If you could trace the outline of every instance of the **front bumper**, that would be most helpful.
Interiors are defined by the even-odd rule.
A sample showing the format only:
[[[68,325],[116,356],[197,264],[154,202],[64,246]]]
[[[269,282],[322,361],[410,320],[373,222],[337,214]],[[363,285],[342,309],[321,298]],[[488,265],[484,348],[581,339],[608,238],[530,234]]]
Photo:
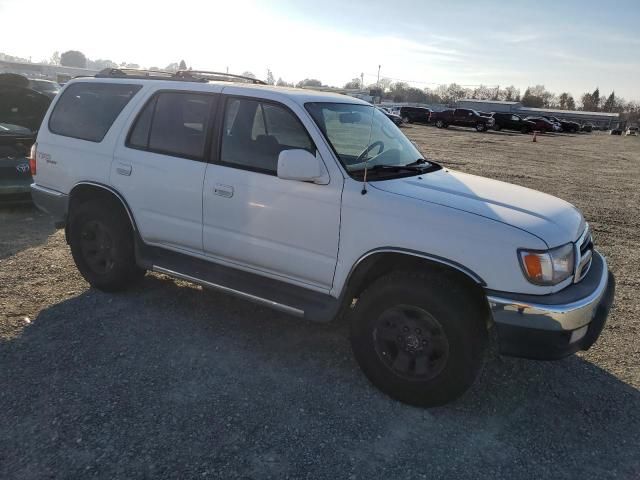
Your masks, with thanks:
[[[66,221],[68,206],[68,195],[62,193],[33,183],[31,186],[31,196],[34,203],[39,209],[51,215],[54,219],[56,227],[60,228],[64,226]]]
[[[543,296],[526,295],[489,291],[487,297],[497,332],[500,354],[529,358],[550,360],[565,357],[579,350],[587,350],[593,345],[601,333],[614,300],[615,288],[615,280],[603,256],[594,251],[591,269],[582,281],[572,285],[557,293]]]

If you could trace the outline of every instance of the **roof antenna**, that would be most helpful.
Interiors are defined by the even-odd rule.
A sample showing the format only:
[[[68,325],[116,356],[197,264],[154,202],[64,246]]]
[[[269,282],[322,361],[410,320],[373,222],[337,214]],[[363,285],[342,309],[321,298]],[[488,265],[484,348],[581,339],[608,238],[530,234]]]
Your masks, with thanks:
[[[363,195],[367,194],[367,178],[368,160],[365,164],[365,166],[363,178],[363,184],[361,192],[361,195]]]
[[[367,176],[369,159],[365,160],[365,165],[363,177],[363,184],[361,192],[361,196],[367,194]],[[371,111],[370,134],[369,139],[367,145],[367,151],[370,147],[373,130],[373,119],[376,107],[371,104]]]

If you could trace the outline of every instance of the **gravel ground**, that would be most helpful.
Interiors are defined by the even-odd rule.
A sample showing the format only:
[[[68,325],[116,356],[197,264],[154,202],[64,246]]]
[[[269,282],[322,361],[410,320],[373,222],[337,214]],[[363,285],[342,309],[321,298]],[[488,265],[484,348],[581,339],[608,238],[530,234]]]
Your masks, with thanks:
[[[616,303],[599,343],[590,350],[558,362],[537,362],[501,357],[491,358],[477,384],[461,399],[446,407],[424,411],[392,401],[368,384],[351,357],[345,324],[314,325],[226,296],[155,274],[148,276],[135,290],[116,295],[90,290],[75,269],[61,231],[54,231],[48,218],[32,209],[0,209],[0,478],[337,478],[360,479],[383,478],[610,478],[635,479],[640,477],[640,302],[639,297],[640,139],[595,134],[543,136],[534,144],[529,136],[499,132],[480,134],[460,129],[441,130],[411,125],[404,130],[430,157],[452,168],[517,183],[563,197],[582,209],[594,228],[597,243],[608,258],[618,281]]]

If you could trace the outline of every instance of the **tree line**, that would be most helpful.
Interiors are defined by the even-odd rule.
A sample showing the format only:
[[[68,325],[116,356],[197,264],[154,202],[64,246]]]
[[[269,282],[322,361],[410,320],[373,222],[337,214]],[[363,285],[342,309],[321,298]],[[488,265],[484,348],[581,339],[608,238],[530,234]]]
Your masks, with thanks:
[[[569,110],[600,111],[620,114],[624,120],[637,122],[640,118],[640,103],[635,101],[626,101],[612,91],[608,96],[600,94],[599,88],[582,94],[577,102],[569,91],[556,94],[546,89],[544,85],[528,86],[522,95],[519,89],[512,85],[504,87],[480,85],[472,88],[454,83],[442,85],[435,88],[418,88],[401,81],[394,82],[388,78],[382,78],[376,83],[365,86],[360,78],[354,78],[343,86],[344,89],[365,90],[385,101],[400,103],[416,103],[452,105],[464,98],[483,100],[512,101],[521,102],[525,107]],[[78,50],[70,50],[62,53],[56,52],[43,63],[96,70],[107,68],[141,68],[137,63],[122,62],[118,63],[108,59],[91,60]],[[287,82],[280,77],[276,80],[272,71],[267,69],[266,80],[268,84],[286,87],[321,87],[328,86],[316,78],[306,78],[295,83]],[[167,65],[162,70],[173,71],[189,69],[184,59]],[[30,62],[29,60],[0,53],[0,60]],[[252,72],[246,71],[242,75],[257,78]],[[161,70],[154,66],[148,70]]]
[[[426,88],[422,89],[411,86],[404,82],[393,82],[389,79],[383,77],[378,84],[370,84],[364,87],[381,97],[384,101],[452,105],[462,99],[468,99],[521,102],[524,106],[532,108],[544,108],[564,110],[577,110],[617,113],[637,112],[639,106],[638,102],[627,102],[613,91],[607,96],[601,96],[598,87],[592,92],[585,92],[577,102],[569,91],[556,94],[546,89],[544,85],[528,86],[522,95],[519,89],[512,85],[505,87],[480,85],[473,88],[466,87],[453,83],[432,88]],[[362,89],[360,78],[355,78],[344,85],[344,89]]]

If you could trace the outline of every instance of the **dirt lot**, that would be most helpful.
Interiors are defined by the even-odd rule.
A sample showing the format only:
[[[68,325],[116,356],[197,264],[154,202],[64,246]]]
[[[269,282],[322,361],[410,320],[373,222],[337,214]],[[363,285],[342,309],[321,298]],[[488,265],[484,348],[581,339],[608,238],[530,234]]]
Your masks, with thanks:
[[[89,289],[75,270],[61,231],[55,233],[48,218],[31,209],[0,209],[0,478],[405,478],[640,478],[640,274],[640,139],[595,134],[543,136],[534,144],[529,136],[499,132],[480,134],[467,130],[408,126],[405,131],[433,159],[449,167],[523,185],[563,197],[580,207],[593,226],[598,247],[607,257],[618,281],[615,309],[600,340],[590,351],[558,362],[540,362],[494,357],[470,392],[451,406],[425,411],[391,401],[368,384],[351,357],[344,324],[313,325],[234,299],[153,274],[133,291],[112,296]]]

